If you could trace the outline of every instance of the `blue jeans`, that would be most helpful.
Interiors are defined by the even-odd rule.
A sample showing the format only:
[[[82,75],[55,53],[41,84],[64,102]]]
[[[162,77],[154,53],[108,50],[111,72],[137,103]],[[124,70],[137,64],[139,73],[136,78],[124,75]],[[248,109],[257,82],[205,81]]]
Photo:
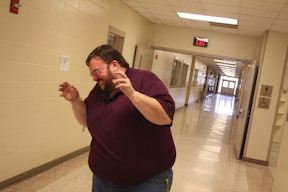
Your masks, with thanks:
[[[133,186],[126,186],[116,185],[102,180],[98,178],[94,175],[93,176],[92,192],[169,192],[172,184],[173,178],[173,174],[172,169],[169,169],[169,170],[162,172],[143,182],[137,185]]]

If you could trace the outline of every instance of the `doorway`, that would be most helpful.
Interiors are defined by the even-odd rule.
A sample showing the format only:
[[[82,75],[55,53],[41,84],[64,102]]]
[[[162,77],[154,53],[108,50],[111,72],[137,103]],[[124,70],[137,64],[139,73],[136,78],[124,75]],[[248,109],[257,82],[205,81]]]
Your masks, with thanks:
[[[218,91],[217,92],[224,95],[229,95],[234,96],[236,95],[236,91],[238,87],[238,83],[239,79],[237,78],[224,76],[220,76],[219,81]]]
[[[255,60],[254,62],[244,68],[242,72],[242,76],[240,80],[239,87],[240,87],[239,96],[239,101],[237,105],[236,119],[234,123],[234,129],[235,133],[234,138],[234,144],[233,148],[234,154],[237,159],[242,159],[244,151],[246,139],[246,135],[248,131],[248,127],[249,123],[251,110],[252,106],[253,98],[255,87],[257,76],[258,69],[256,65],[256,64]]]
[[[236,81],[224,80],[222,81],[221,94],[230,95],[234,95],[234,91],[236,87]]]
[[[122,53],[124,42],[125,36],[125,32],[120,31],[120,30],[115,28],[115,27],[110,26],[109,29],[108,35],[107,44],[111,45],[120,52]]]

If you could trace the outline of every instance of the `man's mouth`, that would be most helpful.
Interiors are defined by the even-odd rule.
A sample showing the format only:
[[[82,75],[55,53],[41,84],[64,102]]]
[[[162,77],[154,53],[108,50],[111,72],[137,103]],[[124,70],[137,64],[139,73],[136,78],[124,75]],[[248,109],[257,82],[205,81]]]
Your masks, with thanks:
[[[100,87],[102,90],[104,88],[104,84],[105,85],[103,80],[99,80],[101,81],[97,81],[97,83]]]

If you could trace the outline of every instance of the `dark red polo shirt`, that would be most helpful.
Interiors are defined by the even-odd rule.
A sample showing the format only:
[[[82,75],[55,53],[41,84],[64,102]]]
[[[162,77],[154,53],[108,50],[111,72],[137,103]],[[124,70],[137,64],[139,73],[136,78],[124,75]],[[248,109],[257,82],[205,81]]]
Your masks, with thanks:
[[[96,85],[85,100],[87,111],[87,122],[89,130],[92,136],[89,158],[89,166],[93,173],[98,177],[114,184],[123,185],[135,185],[151,177],[172,167],[174,163],[176,155],[175,148],[170,129],[170,125],[162,126],[156,125],[147,121],[144,117],[134,106],[128,98],[119,89],[109,96],[105,93]],[[165,86],[156,75],[148,71],[139,70],[128,68],[126,74],[129,78],[135,90],[152,97],[158,100],[165,110],[172,120],[175,109],[175,105],[173,100]]]

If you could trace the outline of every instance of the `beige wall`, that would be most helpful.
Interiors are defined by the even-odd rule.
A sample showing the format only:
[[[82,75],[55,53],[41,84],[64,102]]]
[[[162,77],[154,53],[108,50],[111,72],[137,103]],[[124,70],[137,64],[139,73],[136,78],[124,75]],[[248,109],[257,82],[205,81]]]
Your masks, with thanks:
[[[154,50],[150,48],[147,48],[148,52],[141,50],[142,60],[141,65],[141,69],[149,69],[159,77],[163,82],[168,89],[175,102],[176,109],[183,107],[185,104],[187,90],[191,69],[193,66],[192,73],[193,73],[192,77],[194,81],[194,75],[195,69],[198,69],[198,84],[190,85],[191,87],[189,98],[189,105],[196,101],[200,100],[200,94],[204,87],[205,82],[207,65],[200,60],[196,58],[195,65],[191,66],[192,60],[192,56],[190,55],[161,50]],[[188,71],[186,79],[186,86],[182,88],[170,88],[171,75],[174,58],[182,61],[189,65]],[[150,56],[152,59],[152,67],[149,62],[144,62],[144,60],[150,60]],[[153,56],[150,55],[151,49],[153,52]],[[149,57],[149,59],[146,58]]]
[[[175,102],[176,108],[184,107],[186,94],[188,83],[188,79],[189,77],[192,58],[192,57],[193,56],[184,54],[169,52],[170,51],[155,50],[154,53],[152,68],[152,72],[154,73],[161,79],[168,89]],[[172,69],[172,65],[175,57],[189,65],[186,80],[186,86],[182,88],[169,88],[170,86],[171,77]]]
[[[192,103],[197,101],[200,100],[201,94],[202,90],[203,92],[205,82],[206,80],[206,75],[207,65],[200,60],[196,57],[195,61],[195,65],[193,71],[192,79],[192,83],[189,98],[189,100],[187,104],[192,104]],[[195,75],[195,69],[199,70],[198,71],[197,80],[197,84],[193,84]]]
[[[153,40],[153,46],[160,47],[168,48],[187,51],[197,53],[231,57],[245,59],[253,60],[255,55],[255,50],[257,46],[258,40],[256,37],[252,37],[235,35],[231,34],[207,31],[191,29],[187,28],[174,27],[161,25],[155,25],[155,32]],[[192,45],[194,36],[207,37],[209,40],[208,44],[208,48],[196,47]]]
[[[123,53],[128,62],[132,64],[134,53],[135,45],[141,43],[154,46],[205,54],[209,54],[246,59],[258,59],[260,45],[262,41],[254,37],[241,36],[222,33],[180,28],[161,25],[152,25],[125,5],[119,0],[51,0],[47,1],[33,0],[22,0],[19,15],[8,13],[10,0],[1,0],[0,5],[0,22],[1,26],[0,35],[0,87],[2,91],[0,95],[0,181],[2,181],[89,145],[90,136],[87,130],[81,134],[82,129],[77,123],[74,118],[69,104],[59,97],[57,91],[59,83],[66,80],[76,85],[84,99],[94,84],[89,77],[84,62],[89,52],[98,45],[106,42],[109,24],[126,33]],[[283,58],[283,52],[287,45],[287,34],[270,32],[260,74],[260,84],[272,84],[274,88],[271,110],[275,108],[279,75]],[[248,141],[250,149],[245,152],[248,157],[266,160],[272,126],[270,120],[274,114],[267,112],[262,112],[255,108],[255,117]],[[61,54],[71,56],[70,72],[60,72],[59,67]],[[209,43],[208,48],[192,47],[193,36],[209,37]],[[165,83],[169,82],[164,68],[169,67],[164,62],[160,69],[153,69]],[[190,101],[196,101],[202,84],[198,84],[198,88],[193,86],[190,97]],[[182,89],[176,97],[177,103],[182,106],[185,100]],[[266,118],[269,122],[264,125],[262,119]],[[203,65],[196,62],[195,67]],[[259,90],[255,96],[259,96]]]
[[[245,157],[262,161],[267,161],[271,138],[275,114],[276,112],[276,108],[279,96],[279,92],[282,78],[285,61],[288,42],[288,34],[273,32],[269,32],[267,35],[266,44],[262,60],[259,71],[257,83],[257,87],[255,91],[254,102],[251,118],[249,126],[248,136],[244,154]],[[260,95],[260,91],[261,85],[268,85],[273,86],[273,90],[271,98],[269,110],[258,108],[258,102]]]
[[[59,97],[58,84],[63,81],[68,81],[77,86],[84,99],[87,95],[94,83],[89,76],[85,64],[86,57],[95,47],[106,42],[109,24],[126,33],[123,53],[128,62],[132,64],[136,44],[141,43],[150,44],[153,26],[142,17],[118,0],[95,0],[91,1],[85,0],[22,0],[18,15],[9,13],[10,0],[0,0],[0,22],[1,26],[0,35],[0,127],[1,131],[0,140],[0,182],[89,145],[90,141],[90,136],[87,130],[82,134],[82,128],[73,117],[70,104]],[[60,72],[59,67],[61,54],[71,56],[70,70],[66,72]]]
[[[288,148],[288,110],[287,112],[288,93],[284,94],[282,94],[282,97],[286,103],[286,110],[283,115],[286,116],[286,121],[284,122],[282,136],[280,140],[281,146],[279,151],[279,155],[276,169],[275,174],[273,186],[273,192],[286,192],[288,188],[288,184],[287,180],[288,176],[288,152],[287,154]],[[288,63],[286,63],[286,71],[285,78],[283,84],[283,90],[288,90]]]

